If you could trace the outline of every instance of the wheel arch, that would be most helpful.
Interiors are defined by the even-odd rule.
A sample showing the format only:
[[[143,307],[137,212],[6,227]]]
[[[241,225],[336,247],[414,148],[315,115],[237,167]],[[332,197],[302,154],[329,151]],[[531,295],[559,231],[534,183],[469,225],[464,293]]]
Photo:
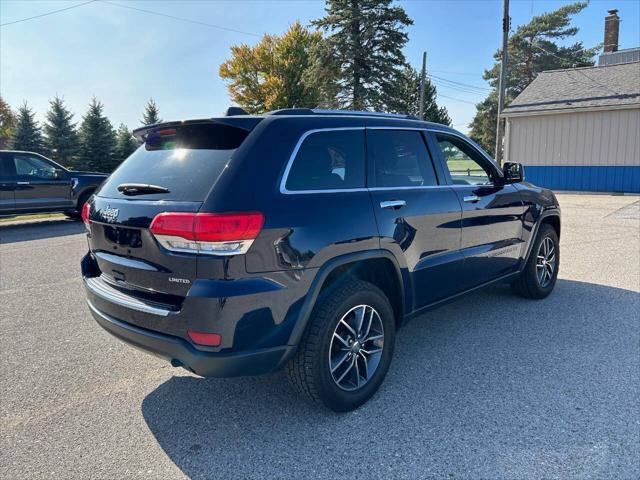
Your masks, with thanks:
[[[339,285],[341,281],[350,278],[355,278],[367,281],[376,285],[387,295],[395,314],[396,327],[401,327],[406,311],[406,302],[404,278],[396,260],[392,253],[386,250],[369,250],[340,256],[331,260],[321,267],[315,277],[303,303],[297,321],[290,338],[290,344],[297,345],[301,339],[309,321],[312,312],[317,300],[321,294]]]
[[[523,260],[521,269],[522,267],[523,269],[531,254],[532,248],[541,225],[548,224],[552,226],[560,239],[561,225],[560,211],[557,209],[551,209],[542,212],[539,216],[535,224],[531,235],[529,239],[526,254]]]
[[[93,185],[88,185],[90,186],[83,187],[79,192],[76,197],[76,209],[79,210],[83,207],[79,202],[86,196],[87,199],[94,193],[97,188],[97,186]]]

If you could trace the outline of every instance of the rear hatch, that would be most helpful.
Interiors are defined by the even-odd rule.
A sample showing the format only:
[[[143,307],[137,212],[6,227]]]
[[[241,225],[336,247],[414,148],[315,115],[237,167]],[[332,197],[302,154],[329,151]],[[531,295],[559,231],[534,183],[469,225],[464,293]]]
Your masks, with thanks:
[[[157,216],[167,212],[196,213],[201,206],[236,150],[248,135],[250,129],[209,121],[201,123],[159,125],[142,133],[145,141],[107,180],[93,199],[89,212],[89,245],[98,266],[97,276],[109,286],[148,302],[156,302],[171,310],[179,310],[182,302],[197,274],[197,251],[191,252],[165,248],[161,242],[161,236],[153,234],[149,227]]]

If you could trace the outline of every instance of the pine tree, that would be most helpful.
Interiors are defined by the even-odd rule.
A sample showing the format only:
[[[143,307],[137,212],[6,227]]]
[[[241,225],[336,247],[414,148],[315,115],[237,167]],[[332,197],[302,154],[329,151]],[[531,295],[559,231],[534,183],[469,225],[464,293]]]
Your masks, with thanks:
[[[586,49],[580,41],[566,47],[559,45],[555,42],[577,35],[579,28],[570,26],[572,16],[582,11],[587,5],[585,1],[564,6],[554,11],[534,17],[528,24],[519,26],[508,42],[509,60],[505,101],[506,105],[522,92],[541,71],[594,65],[593,58],[597,52],[597,48]],[[495,63],[492,68],[484,72],[484,77],[494,89],[483,101],[478,104],[476,114],[471,124],[471,136],[489,152],[493,152],[495,148],[497,113],[497,90],[500,72],[501,49],[494,54]]]
[[[106,172],[111,172],[119,163],[114,157],[113,152],[115,144],[115,136],[113,128],[109,120],[103,113],[104,105],[94,97],[90,103],[88,110],[81,123],[80,130],[80,147],[79,166],[83,169]]]
[[[28,151],[40,153],[44,153],[44,146],[40,127],[38,123],[35,119],[35,115],[32,110],[28,107],[26,100],[23,105],[18,110],[15,125],[9,144],[10,149]]]
[[[337,68],[337,74],[333,79],[337,92],[337,102],[341,107],[358,110],[375,109],[382,110],[385,106],[385,98],[393,94],[395,86],[401,77],[406,62],[402,50],[408,39],[404,28],[413,23],[402,7],[391,5],[393,0],[327,0],[326,16],[311,23],[329,34],[327,38],[329,47],[324,58],[316,68],[321,71],[323,64],[333,69]]]
[[[420,88],[420,75],[416,69],[409,65],[407,65],[404,70],[399,82],[397,83],[392,96],[386,99],[387,111],[395,113],[401,113],[414,116],[419,118]],[[432,84],[429,78],[425,78],[425,82],[424,107],[423,112],[424,120],[447,125],[451,125],[451,120],[445,107],[439,107],[436,102],[437,92],[435,85]]]
[[[6,103],[0,95],[0,149],[6,148],[12,135],[13,130],[16,122],[16,118],[10,107],[8,103]]]
[[[159,110],[155,101],[151,98],[146,105],[145,109],[141,123],[143,125],[150,125],[162,122],[162,120],[159,116]]]
[[[119,164],[130,155],[138,148],[139,144],[133,136],[131,131],[124,124],[120,124],[116,134],[116,145],[114,151],[114,157]]]
[[[54,160],[65,166],[72,166],[79,149],[79,141],[75,123],[73,123],[73,115],[65,106],[62,98],[56,96],[50,103],[50,108],[46,115],[46,120],[44,126],[44,132],[46,136],[45,143],[48,155]]]

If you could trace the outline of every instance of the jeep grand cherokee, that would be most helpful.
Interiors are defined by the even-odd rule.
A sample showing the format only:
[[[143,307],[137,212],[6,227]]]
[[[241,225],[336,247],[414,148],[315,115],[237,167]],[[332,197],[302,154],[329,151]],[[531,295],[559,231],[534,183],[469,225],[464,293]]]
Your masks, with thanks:
[[[81,263],[88,305],[96,321],[113,336],[202,376],[254,375],[286,368],[295,390],[335,411],[352,410],[367,401],[380,386],[392,360],[396,331],[412,317],[463,294],[495,282],[510,282],[523,297],[542,299],[554,289],[559,266],[560,210],[552,192],[524,182],[522,165],[507,162],[501,169],[477,144],[451,128],[402,116],[360,112],[289,109],[262,115],[230,115],[218,118],[165,123],[139,129],[136,134],[144,143],[110,177],[83,208],[90,250]]]

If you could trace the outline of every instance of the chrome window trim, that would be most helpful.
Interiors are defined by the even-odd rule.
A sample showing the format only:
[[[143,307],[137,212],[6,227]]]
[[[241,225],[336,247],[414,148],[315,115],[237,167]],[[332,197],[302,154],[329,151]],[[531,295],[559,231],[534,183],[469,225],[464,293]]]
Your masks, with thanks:
[[[500,170],[493,159],[486,154],[475,142],[462,134],[454,131],[444,130],[430,127],[392,126],[365,126],[361,127],[333,127],[309,130],[303,133],[297,142],[292,153],[289,158],[280,182],[279,190],[281,194],[291,195],[300,194],[346,193],[355,192],[380,191],[403,190],[423,190],[443,188],[467,188],[470,186],[464,185],[443,184],[427,186],[380,187],[367,187],[338,189],[306,190],[288,190],[286,187],[286,182],[296,156],[302,144],[307,137],[313,134],[321,132],[355,130],[353,131],[370,130],[399,130],[428,132],[438,134],[449,135],[460,139],[470,145],[475,151],[489,162],[500,174]]]
[[[451,185],[426,185],[424,186],[411,186],[389,187],[373,187],[366,189],[369,191],[385,191],[406,190],[423,190],[438,189],[447,188]]]
[[[498,175],[501,176],[501,170],[493,158],[492,158],[475,142],[471,139],[463,135],[456,132],[452,132],[443,130],[433,129],[427,129],[427,131],[437,134],[447,135],[459,138],[461,140],[466,143],[470,146],[482,157],[486,160],[498,171]]]
[[[295,146],[293,151],[289,158],[280,183],[280,193],[285,194],[301,194],[324,193],[337,193],[344,192],[367,191],[366,187],[357,188],[310,190],[288,190],[286,187],[286,183],[295,158],[304,140],[311,135],[316,133],[336,131],[364,131],[366,127],[337,127],[333,128],[329,128],[309,130],[302,134]],[[366,170],[365,172],[365,179],[366,177]]]

